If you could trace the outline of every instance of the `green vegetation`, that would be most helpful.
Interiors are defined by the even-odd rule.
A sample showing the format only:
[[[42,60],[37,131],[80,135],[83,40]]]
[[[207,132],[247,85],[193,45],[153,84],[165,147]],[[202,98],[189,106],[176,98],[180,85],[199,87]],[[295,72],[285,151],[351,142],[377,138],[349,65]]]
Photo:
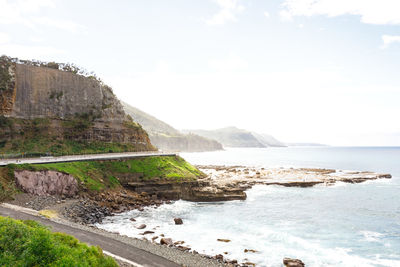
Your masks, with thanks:
[[[11,89],[13,84],[12,81],[12,77],[9,72],[9,68],[11,65],[12,64],[6,57],[2,56],[1,58],[0,56],[0,92],[3,91]]]
[[[2,202],[6,200],[11,199],[13,195],[17,192],[14,181],[12,168],[2,167],[0,167],[0,202]]]
[[[111,267],[118,266],[116,262],[110,257],[104,255],[99,247],[89,246],[80,242],[74,237],[61,233],[53,233],[45,227],[34,221],[22,221],[9,218],[0,217],[0,266],[94,266]]]
[[[62,155],[79,154],[107,153],[118,152],[139,151],[145,149],[147,144],[143,145],[132,143],[126,143],[91,141],[84,140],[84,137],[93,125],[94,121],[97,117],[95,113],[88,113],[78,114],[69,120],[52,120],[48,118],[38,118],[31,120],[5,117],[0,115],[0,157],[13,157],[24,154],[26,156],[38,156],[48,154],[56,156]],[[127,122],[125,127],[134,128],[141,133],[145,134],[141,127],[132,122]],[[15,154],[11,156],[10,152]]]
[[[24,169],[35,171],[46,170],[52,170],[70,174],[80,181],[83,182],[88,189],[98,191],[108,188],[112,188],[120,185],[120,181],[116,177],[132,174],[140,174],[140,179],[144,181],[156,178],[167,180],[172,180],[177,182],[196,179],[204,174],[180,157],[171,156],[169,157],[147,157],[134,159],[120,160],[94,161],[89,161],[43,164],[39,164],[35,165],[31,164],[17,165],[12,166],[13,168]]]
[[[53,93],[52,91],[49,97],[50,99],[54,99],[54,98],[58,100],[60,100],[63,95],[63,94],[62,90],[61,92],[57,92],[53,91]]]

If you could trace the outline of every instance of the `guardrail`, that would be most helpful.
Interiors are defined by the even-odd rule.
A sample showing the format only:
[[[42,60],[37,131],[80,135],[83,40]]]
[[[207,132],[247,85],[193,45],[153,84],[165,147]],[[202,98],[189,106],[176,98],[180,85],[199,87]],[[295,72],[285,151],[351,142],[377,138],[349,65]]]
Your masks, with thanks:
[[[106,160],[117,160],[130,158],[134,158],[154,156],[178,156],[178,153],[167,153],[156,151],[151,151],[149,152],[133,152],[117,153],[113,153],[93,154],[60,156],[56,157],[50,156],[35,157],[27,158],[22,158],[4,159],[0,160],[0,166],[5,166],[9,164],[33,164],[56,163],[66,162],[81,161]]]
[[[142,151],[140,152],[97,152],[85,154],[79,153],[54,153],[48,152],[44,153],[38,152],[39,153],[34,152],[24,153],[25,152],[15,153],[0,153],[0,159],[16,159],[29,158],[50,157],[74,156],[85,155],[96,155],[111,154],[132,153],[165,153],[162,151]]]

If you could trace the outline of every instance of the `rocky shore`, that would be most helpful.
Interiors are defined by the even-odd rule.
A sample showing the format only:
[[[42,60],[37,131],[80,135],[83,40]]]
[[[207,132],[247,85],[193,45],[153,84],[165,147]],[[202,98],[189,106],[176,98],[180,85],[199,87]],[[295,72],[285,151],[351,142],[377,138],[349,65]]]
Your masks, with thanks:
[[[350,171],[329,169],[307,168],[253,168],[242,166],[226,166],[204,165],[195,166],[208,175],[204,182],[208,183],[210,188],[205,188],[202,190],[220,190],[226,192],[236,191],[237,192],[246,190],[257,184],[270,185],[276,185],[288,187],[311,187],[316,185],[331,186],[338,182],[351,183],[360,183],[373,180],[382,179],[390,179],[392,175],[366,171]]]
[[[220,166],[209,165],[205,166],[196,166],[207,176],[196,181],[176,183],[162,181],[128,182],[122,188],[110,189],[99,192],[78,191],[68,183],[59,185],[64,188],[60,192],[44,183],[52,191],[48,192],[42,188],[29,189],[30,185],[24,182],[23,176],[28,173],[21,173],[18,184],[26,193],[19,194],[9,203],[37,210],[52,210],[61,218],[83,225],[91,225],[102,222],[105,217],[135,209],[141,211],[148,206],[157,207],[163,204],[169,204],[172,200],[183,199],[193,201],[212,201],[241,200],[246,199],[246,190],[257,184],[287,186],[308,187],[317,185],[330,186],[338,182],[353,183],[359,183],[371,180],[392,178],[390,174],[383,174],[371,172],[347,171],[327,169],[295,168],[252,168],[241,166]],[[161,235],[154,238],[152,229],[147,229],[145,224],[135,227],[143,230],[142,241],[165,247],[192,255],[197,255],[216,264],[211,266],[256,266],[250,262],[239,263],[220,254],[212,256],[199,254],[186,245],[184,241],[176,241],[172,238]],[[284,266],[304,266],[302,262],[298,260],[285,259]],[[178,224],[185,224],[180,218],[171,218]],[[219,242],[230,242],[223,240]],[[131,222],[135,222],[134,217]]]

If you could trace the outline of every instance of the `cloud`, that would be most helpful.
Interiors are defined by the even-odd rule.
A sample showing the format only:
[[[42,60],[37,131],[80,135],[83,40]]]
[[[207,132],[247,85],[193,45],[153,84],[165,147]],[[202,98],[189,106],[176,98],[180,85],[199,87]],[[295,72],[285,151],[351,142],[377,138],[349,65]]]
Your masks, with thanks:
[[[400,1],[396,0],[285,0],[282,6],[283,6],[281,17],[306,16],[324,15],[330,17],[335,17],[343,15],[359,15],[361,22],[369,24],[400,24]]]
[[[56,6],[53,0],[17,0],[13,1],[5,0],[0,0],[0,24],[4,24],[8,25],[13,24],[20,24],[33,29],[37,30],[38,26],[42,26],[44,25],[72,32],[77,32],[86,28],[76,23],[71,21],[55,19],[48,17],[44,17],[38,16],[38,13],[45,8],[55,8]]]
[[[35,59],[39,58],[42,60],[51,60],[51,56],[53,55],[60,54],[64,53],[64,51],[53,47],[47,46],[32,46],[12,44],[1,44],[0,42],[0,48],[1,54],[4,54],[8,56],[21,58],[28,59]]]
[[[86,27],[74,22],[66,20],[57,20],[47,17],[41,17],[37,18],[33,18],[32,21],[37,24],[39,25],[48,26],[67,31],[75,33],[77,32],[81,32],[86,30]]]
[[[10,40],[10,38],[8,34],[0,32],[0,45],[3,44],[8,43]]]
[[[382,36],[383,44],[381,47],[383,49],[387,48],[392,44],[396,43],[400,43],[400,36],[386,35],[384,35]]]
[[[269,12],[265,11],[264,14],[265,17],[269,18],[270,16]]]
[[[221,10],[217,13],[213,15],[215,16],[205,21],[209,25],[221,25],[226,23],[227,22],[232,21],[236,21],[237,20],[236,16],[241,13],[244,9],[244,6],[243,6],[239,4],[239,0],[213,0],[219,5],[220,9]]]
[[[240,57],[234,53],[230,53],[226,58],[215,60],[210,60],[208,64],[210,68],[219,72],[240,71],[246,70],[248,67],[248,63]]]
[[[291,13],[286,10],[281,10],[279,13],[279,15],[282,21],[291,21],[293,20],[292,15]]]
[[[397,99],[400,95],[400,89],[395,86],[388,88],[379,84],[341,86],[349,80],[336,70],[304,69],[298,71],[272,72],[235,71],[213,72],[176,72],[168,62],[160,61],[155,64],[153,71],[140,73],[127,70],[114,76],[105,77],[105,81],[114,88],[115,93],[133,105],[179,128],[218,128],[228,125],[235,125],[242,128],[255,129],[268,132],[273,129],[271,133],[284,140],[311,140],[318,142],[333,144],[352,144],[345,139],[352,134],[373,132],[377,129],[383,132],[399,132],[399,127],[393,123],[400,109],[395,101],[388,103],[376,99]],[[191,100],[195,91],[196,101]],[[163,71],[167,65],[168,72]],[[142,88],[135,91],[131,88]],[[154,98],[155,93],[158,97]]]

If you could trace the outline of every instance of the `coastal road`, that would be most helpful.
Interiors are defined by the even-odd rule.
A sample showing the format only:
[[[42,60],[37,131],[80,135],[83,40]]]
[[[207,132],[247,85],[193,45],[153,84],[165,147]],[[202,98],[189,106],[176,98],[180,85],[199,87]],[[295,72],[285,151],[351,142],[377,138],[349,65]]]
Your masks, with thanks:
[[[55,232],[62,232],[74,236],[82,242],[84,242],[90,245],[100,246],[103,250],[123,258],[132,262],[139,267],[148,267],[152,266],[157,267],[179,267],[180,265],[166,259],[143,250],[131,245],[122,242],[115,239],[91,232],[86,231],[81,229],[51,221],[45,218],[29,214],[2,206],[0,206],[0,216],[9,217],[21,220],[34,220],[39,222],[44,225],[51,227],[51,230]]]
[[[46,163],[69,162],[79,161],[102,160],[107,160],[124,159],[145,157],[156,156],[177,156],[177,153],[166,153],[157,151],[151,152],[136,152],[114,153],[97,154],[75,155],[52,157],[26,158],[12,159],[0,159],[0,166],[5,166],[9,164],[42,164]]]

